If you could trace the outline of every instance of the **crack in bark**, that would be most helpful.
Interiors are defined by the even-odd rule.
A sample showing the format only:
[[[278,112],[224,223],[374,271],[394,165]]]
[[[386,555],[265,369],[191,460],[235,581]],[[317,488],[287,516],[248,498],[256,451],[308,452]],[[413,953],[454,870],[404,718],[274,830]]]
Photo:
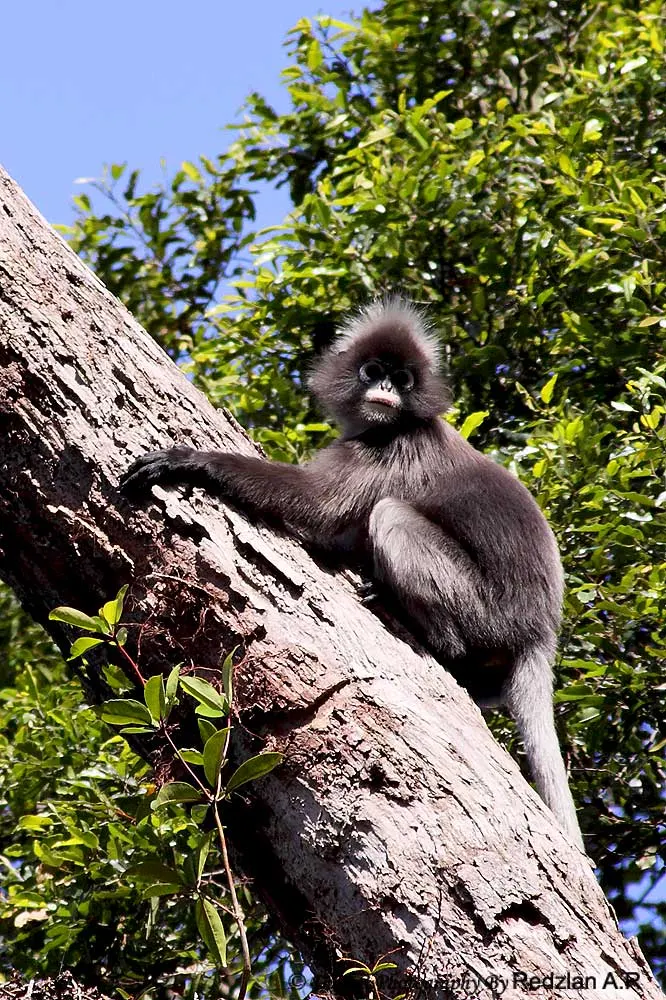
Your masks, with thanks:
[[[287,736],[295,730],[300,729],[312,723],[325,705],[338,693],[352,683],[352,679],[342,679],[323,690],[319,695],[306,705],[292,706],[285,708],[272,707],[268,709],[249,709],[246,713],[248,728],[256,732],[267,731],[278,736]]]

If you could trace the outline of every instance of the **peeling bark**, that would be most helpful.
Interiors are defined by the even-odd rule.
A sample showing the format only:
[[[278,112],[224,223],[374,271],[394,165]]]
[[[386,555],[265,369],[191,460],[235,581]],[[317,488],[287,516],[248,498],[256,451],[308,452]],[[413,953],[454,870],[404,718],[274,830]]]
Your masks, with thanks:
[[[0,985],[0,1000],[110,1000],[94,988],[82,986],[74,980],[70,972],[64,972],[53,979],[32,979],[27,982],[17,977],[6,983]]]
[[[239,760],[261,747],[283,750],[286,763],[238,799],[229,818],[231,840],[257,890],[320,973],[327,975],[335,952],[370,964],[389,951],[400,968],[378,980],[382,991],[432,997],[552,995],[560,990],[548,981],[536,989],[519,977],[566,976],[571,997],[662,996],[637,946],[623,938],[584,857],[571,845],[506,753],[493,741],[477,709],[440,665],[391,633],[357,598],[353,577],[316,563],[298,544],[201,493],[154,488],[152,501],[139,510],[117,494],[118,477],[137,454],[178,443],[253,453],[256,449],[229,415],[215,411],[33,209],[7,175],[0,172],[0,576],[14,588],[27,609],[67,649],[71,637],[46,616],[59,603],[93,612],[125,582],[131,583],[131,611],[141,627],[141,664],[146,675],[183,660],[210,677],[224,652],[239,646],[236,678],[239,719],[233,749]],[[156,764],[167,768],[168,751],[154,743],[140,748]],[[93,669],[85,679],[92,698],[106,695]],[[636,978],[624,989],[624,974]]]

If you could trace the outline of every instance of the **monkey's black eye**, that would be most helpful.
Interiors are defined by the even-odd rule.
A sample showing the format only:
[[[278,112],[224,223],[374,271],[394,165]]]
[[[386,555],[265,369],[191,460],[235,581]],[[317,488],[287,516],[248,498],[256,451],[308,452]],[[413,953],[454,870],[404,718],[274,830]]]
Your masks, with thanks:
[[[405,369],[394,371],[391,378],[392,383],[399,391],[408,392],[414,387],[415,381],[414,377],[411,371]]]
[[[385,372],[384,366],[377,359],[372,359],[360,366],[359,373],[359,377],[362,382],[367,383],[371,383],[383,380]]]

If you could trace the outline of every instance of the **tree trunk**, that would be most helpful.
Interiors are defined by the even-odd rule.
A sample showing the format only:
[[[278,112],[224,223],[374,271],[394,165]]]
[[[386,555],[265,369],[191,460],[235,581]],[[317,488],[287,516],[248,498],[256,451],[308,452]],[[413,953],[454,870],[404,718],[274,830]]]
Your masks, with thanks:
[[[230,838],[246,874],[317,971],[328,975],[335,952],[370,965],[390,951],[399,969],[380,974],[378,986],[388,994],[411,990],[415,996],[534,996],[529,977],[567,976],[568,996],[606,997],[630,975],[629,996],[662,996],[637,946],[623,938],[584,857],[570,844],[508,755],[493,740],[476,708],[441,666],[391,633],[359,600],[352,579],[319,565],[297,544],[196,490],[189,499],[178,491],[155,488],[150,502],[139,508],[118,495],[118,476],[138,454],[182,442],[209,449],[256,450],[231,417],[210,405],[41,218],[9,178],[0,172],[0,575],[66,651],[72,636],[47,618],[50,608],[65,603],[92,613],[124,583],[131,583],[131,612],[142,627],[141,660],[146,675],[182,661],[217,671],[222,655],[237,646],[235,756],[239,760],[263,746],[285,752],[285,763],[236,800],[228,818]],[[166,771],[169,753],[153,742],[141,750]],[[85,680],[93,698],[106,692],[92,669]],[[539,995],[558,992],[558,984],[545,980]]]
[[[82,986],[74,980],[70,972],[64,972],[52,979],[32,979],[27,982],[18,978],[13,978],[10,982],[0,985],[0,1000],[65,1000],[110,1000],[94,988]]]

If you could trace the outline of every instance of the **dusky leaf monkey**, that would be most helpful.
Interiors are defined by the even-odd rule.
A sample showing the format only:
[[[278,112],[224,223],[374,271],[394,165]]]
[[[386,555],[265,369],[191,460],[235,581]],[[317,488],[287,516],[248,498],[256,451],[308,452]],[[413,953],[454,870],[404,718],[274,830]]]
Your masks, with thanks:
[[[252,513],[279,523],[297,537],[372,567],[373,576],[389,592],[418,634],[483,708],[505,704],[518,726],[538,791],[578,847],[583,845],[554,723],[552,692],[552,668],[561,614],[563,575],[555,538],[532,495],[511,473],[481,453],[439,416],[449,407],[449,393],[441,368],[438,344],[419,311],[398,298],[371,305],[348,323],[314,366],[310,382],[314,395],[340,429],[340,437],[302,465],[290,465],[237,454],[179,448],[147,454],[135,462],[121,480],[125,492],[149,489],[152,484],[181,482],[204,487]]]

